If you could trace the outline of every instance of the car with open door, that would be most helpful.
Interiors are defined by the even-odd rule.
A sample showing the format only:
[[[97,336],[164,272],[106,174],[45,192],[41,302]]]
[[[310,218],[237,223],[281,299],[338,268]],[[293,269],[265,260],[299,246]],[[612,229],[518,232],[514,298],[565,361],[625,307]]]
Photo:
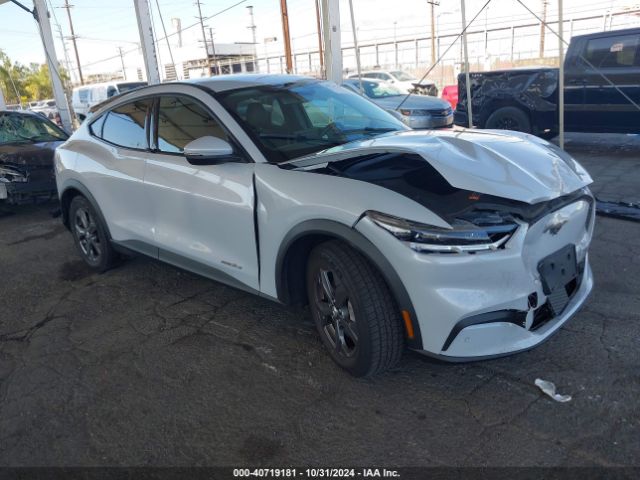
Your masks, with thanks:
[[[557,331],[582,305],[594,284],[587,254],[595,219],[590,175],[567,153],[540,139],[520,133],[453,130],[412,131],[393,116],[361,96],[329,82],[289,75],[231,75],[181,83],[170,83],[138,89],[107,102],[56,151],[56,172],[63,217],[84,260],[99,272],[112,268],[119,252],[132,250],[284,304],[308,304],[322,342],[335,362],[355,376],[374,375],[397,364],[405,347],[449,361],[477,360],[530,349]]]

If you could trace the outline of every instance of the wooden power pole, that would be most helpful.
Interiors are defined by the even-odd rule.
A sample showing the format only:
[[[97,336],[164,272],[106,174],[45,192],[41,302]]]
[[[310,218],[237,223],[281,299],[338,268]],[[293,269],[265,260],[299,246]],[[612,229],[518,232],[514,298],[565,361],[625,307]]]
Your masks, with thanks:
[[[78,50],[77,46],[76,37],[74,30],[72,19],[71,12],[72,5],[69,4],[68,0],[65,0],[65,4],[64,7],[67,11],[71,35],[72,40],[78,69],[78,74],[81,85],[84,85],[83,75],[82,73]]]
[[[542,21],[540,27],[540,35],[539,54],[539,58],[544,58],[545,42],[545,31],[546,27],[545,25],[547,17],[548,0],[542,0],[542,4],[543,9],[542,16]]]
[[[280,2],[282,21],[283,34],[285,51],[286,67],[286,72],[289,74],[293,73],[293,66],[289,25],[287,4],[287,0],[281,0]]]
[[[435,23],[435,6],[439,6],[439,1],[433,0],[427,0],[430,5],[431,27],[431,65],[434,65],[436,63],[436,59],[435,32],[436,28]]]

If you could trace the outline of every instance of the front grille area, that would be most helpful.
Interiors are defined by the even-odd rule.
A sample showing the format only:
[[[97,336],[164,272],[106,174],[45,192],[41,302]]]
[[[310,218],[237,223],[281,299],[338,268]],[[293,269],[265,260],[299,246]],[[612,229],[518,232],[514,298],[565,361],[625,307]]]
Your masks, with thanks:
[[[446,117],[450,115],[451,115],[452,111],[451,109],[440,109],[434,110],[436,109],[432,110],[428,110],[429,114],[434,117]]]
[[[535,310],[532,324],[530,328],[531,331],[535,331],[547,323],[555,318],[553,311],[548,300],[547,302]],[[585,268],[585,262],[584,260],[578,264],[578,277],[573,279],[564,286],[569,299],[573,298],[578,289],[583,277]]]

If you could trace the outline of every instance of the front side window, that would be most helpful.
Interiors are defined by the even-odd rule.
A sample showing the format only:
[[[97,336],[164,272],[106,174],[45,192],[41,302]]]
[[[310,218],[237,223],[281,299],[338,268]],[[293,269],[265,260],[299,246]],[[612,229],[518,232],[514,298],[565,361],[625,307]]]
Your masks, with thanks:
[[[106,141],[115,145],[127,148],[136,149],[147,149],[148,145],[145,125],[147,112],[151,105],[152,100],[149,98],[145,99],[137,100],[115,108],[107,113],[102,126],[101,138]],[[91,130],[97,135],[99,135],[96,130]]]
[[[185,145],[194,140],[206,136],[213,136],[229,141],[226,133],[216,119],[199,103],[195,100],[184,96],[161,96],[158,113],[158,147],[161,152],[172,153],[183,153]]]
[[[316,81],[304,81],[283,86],[269,86],[249,87],[222,93],[218,97],[223,106],[232,114],[270,162],[279,163],[353,141],[369,138],[380,134],[407,129],[404,125],[394,117],[379,107],[359,95],[331,83]]]
[[[621,35],[612,37],[598,38],[589,40],[587,44],[586,58],[595,68],[611,68],[630,67],[635,65],[639,47],[640,39],[640,35]]]

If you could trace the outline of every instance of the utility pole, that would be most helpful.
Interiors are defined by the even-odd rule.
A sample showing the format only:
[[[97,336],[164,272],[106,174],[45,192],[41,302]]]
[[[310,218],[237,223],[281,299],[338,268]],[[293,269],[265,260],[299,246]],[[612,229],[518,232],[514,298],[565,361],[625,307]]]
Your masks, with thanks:
[[[212,47],[212,56],[216,71],[215,74],[219,75],[221,74],[219,62],[216,55],[214,39],[213,34],[213,28],[209,27],[209,34]]]
[[[158,62],[158,58],[155,46],[156,45],[152,25],[152,18],[149,4],[149,0],[133,0],[138,28],[139,34],[147,78],[149,85],[159,84],[161,82],[160,77],[160,72]]]
[[[56,28],[58,32],[61,43],[62,43],[65,61],[65,67],[69,72],[70,77],[71,75],[71,79],[73,79],[74,75],[68,53],[68,49],[65,41],[64,38],[61,27],[59,23],[57,23]]]
[[[40,34],[42,41],[46,59],[50,74],[53,92],[57,107],[63,126],[68,132],[72,132],[72,120],[68,101],[58,69],[58,65],[50,22],[49,21],[48,12],[45,0],[34,0],[34,16],[39,26]]]
[[[430,6],[431,26],[431,65],[434,65],[436,62],[436,56],[435,35],[435,30],[436,32],[435,23],[435,7],[440,5],[439,1],[433,0],[427,0],[427,2]]]
[[[251,30],[252,34],[252,42],[255,46],[257,44],[256,35],[256,26],[254,20],[253,6],[247,6],[246,8],[248,9],[250,18],[250,24],[247,28]]]
[[[117,47],[121,61],[122,68],[124,80],[127,80],[126,68],[125,67],[124,60],[124,56],[122,47],[118,46],[120,47]]]
[[[320,72],[321,76],[324,76],[324,66],[323,49],[322,32],[321,27],[320,4],[320,0],[315,0],[316,16],[317,29],[318,39],[319,57],[320,61]]]
[[[564,149],[564,109],[565,105],[564,92],[564,88],[565,84],[564,79],[564,41],[563,37],[564,21],[563,0],[558,0],[558,35],[559,57],[559,71],[558,94],[559,129],[559,136],[558,140],[560,149]]]
[[[343,74],[343,68],[341,44],[340,15],[340,0],[321,0],[321,10],[323,25],[323,41],[325,58],[324,62],[326,74],[326,79],[339,84],[342,80]]]
[[[539,55],[540,59],[544,57],[545,41],[545,31],[546,27],[545,27],[547,16],[548,0],[541,0],[543,9],[542,16],[542,22],[540,26],[540,36]]]
[[[291,41],[289,27],[288,13],[287,4],[287,0],[280,0],[283,34],[284,44],[285,50],[286,68],[286,72],[290,75],[293,71],[292,52],[291,45]]]
[[[198,18],[200,23],[202,35],[203,42],[205,50],[206,57],[208,65],[210,72],[211,66],[211,60],[209,56],[206,36],[201,9],[201,0],[196,0],[196,4],[198,8]]]
[[[254,71],[256,71],[258,67],[257,56],[257,46],[256,31],[256,27],[254,19],[253,6],[247,6],[246,8],[248,9],[250,18],[250,24],[247,28],[251,30],[252,34],[253,54],[254,59],[253,64]]]
[[[465,9],[465,4],[466,0],[461,0],[462,33],[462,42],[464,50],[465,81],[466,91],[466,102],[468,121],[468,127],[473,129],[473,116],[472,107],[471,90],[469,66],[468,54],[467,35],[466,31],[467,29]]]
[[[65,0],[65,4],[64,7],[67,11],[71,35],[72,40],[77,64],[78,71],[78,75],[80,80],[81,85],[84,85],[84,81],[82,73],[81,67],[77,45],[76,38],[73,25],[72,18],[70,11],[73,6],[68,3],[68,0]]]

